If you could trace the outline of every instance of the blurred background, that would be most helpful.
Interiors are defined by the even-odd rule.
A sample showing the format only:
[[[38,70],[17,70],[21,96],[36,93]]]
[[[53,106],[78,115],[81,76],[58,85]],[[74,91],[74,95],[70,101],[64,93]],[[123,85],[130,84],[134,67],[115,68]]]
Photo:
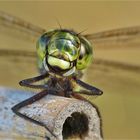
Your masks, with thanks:
[[[93,44],[94,56],[93,62],[85,72],[85,81],[103,90],[104,94],[97,98],[88,98],[91,100],[98,106],[102,117],[104,139],[140,139],[140,108],[139,110],[140,102],[140,36],[138,35],[127,38],[123,35],[123,39],[118,37],[113,37],[105,39],[91,40]],[[85,30],[82,34],[85,35],[119,28],[123,28],[140,25],[140,2],[137,1],[133,2],[129,1],[109,2],[98,1],[83,2],[79,1],[75,2],[65,2],[61,1],[50,2],[46,1],[42,2],[36,1],[24,2],[8,1],[4,2],[0,1],[0,10],[25,20],[44,29],[48,30],[52,29],[59,28],[58,21],[63,28],[72,29],[78,32]],[[23,89],[17,84],[20,80],[38,75],[36,64],[36,57],[29,52],[36,52],[36,41],[39,36],[38,33],[35,37],[31,32],[27,33],[10,28],[5,28],[0,25],[0,86],[12,87],[14,88]]]

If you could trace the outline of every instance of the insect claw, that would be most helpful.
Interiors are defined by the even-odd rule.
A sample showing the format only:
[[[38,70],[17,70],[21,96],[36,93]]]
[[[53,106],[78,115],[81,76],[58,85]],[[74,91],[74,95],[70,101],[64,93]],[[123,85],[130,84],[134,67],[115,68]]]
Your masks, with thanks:
[[[91,93],[95,95],[102,95],[103,93],[104,92],[100,90],[94,91],[96,90],[92,90]]]

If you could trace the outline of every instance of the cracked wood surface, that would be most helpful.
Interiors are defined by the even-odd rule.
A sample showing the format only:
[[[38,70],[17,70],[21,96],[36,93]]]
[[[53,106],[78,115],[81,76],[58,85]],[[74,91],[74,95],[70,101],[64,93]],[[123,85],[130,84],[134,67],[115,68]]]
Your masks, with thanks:
[[[38,125],[32,123],[17,116],[11,111],[11,107],[16,104],[34,95],[35,93],[30,92],[4,88],[0,86],[0,112],[1,110],[0,117],[0,137],[4,140],[10,139],[14,140],[23,139],[35,139],[40,140],[47,139],[44,137],[48,136],[51,140],[63,140],[66,132],[67,127],[70,127],[68,126],[64,127],[66,120],[69,121],[69,117],[75,119],[74,125],[72,126],[72,122],[69,122],[72,127],[73,130],[77,129],[74,127],[76,127],[75,123],[79,121],[78,128],[83,129],[79,127],[85,123],[87,123],[88,128],[87,129],[81,130],[82,134],[77,134],[71,135],[70,133],[66,139],[78,139],[87,140],[91,139],[96,140],[101,140],[102,138],[101,136],[100,119],[96,110],[92,105],[86,102],[77,100],[78,99],[60,97],[58,96],[48,95],[40,100],[32,104],[22,108],[20,111],[21,112],[34,119],[44,123],[56,136],[56,137],[52,136],[45,128]],[[77,114],[74,116],[79,116],[77,117],[73,117],[74,115],[72,114]],[[86,124],[83,126],[85,127],[87,125]],[[86,120],[87,118],[88,122],[84,120]],[[80,114],[84,114],[83,116]]]

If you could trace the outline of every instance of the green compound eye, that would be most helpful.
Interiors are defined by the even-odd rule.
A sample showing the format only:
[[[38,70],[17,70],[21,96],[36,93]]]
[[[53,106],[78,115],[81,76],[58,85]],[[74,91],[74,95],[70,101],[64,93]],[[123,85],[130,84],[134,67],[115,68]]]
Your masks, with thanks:
[[[58,32],[56,32],[52,37],[49,42],[48,47],[48,55],[50,55],[60,59],[62,59],[69,62],[70,60],[71,62],[77,59],[79,55],[80,43],[80,42],[79,38],[75,35],[68,32],[60,31]]]
[[[81,70],[87,67],[90,63],[92,59],[92,47],[89,41],[83,37],[80,37],[81,45],[81,47],[79,57],[77,61],[76,69],[77,68],[79,70]]]
[[[44,69],[43,62],[44,59],[47,51],[47,45],[49,42],[50,38],[55,32],[55,30],[51,30],[47,32],[42,35],[38,40],[36,45],[37,49],[37,62],[38,68],[42,71]]]
[[[37,43],[37,49],[38,63],[38,67],[40,72],[44,72],[46,70],[52,70],[52,69],[57,72],[60,71],[58,72],[68,71],[64,74],[66,75],[70,75],[76,71],[76,69],[79,70],[85,69],[92,59],[92,48],[90,43],[84,37],[80,36],[73,32],[65,30],[51,30],[51,31],[44,33],[39,39]]]
[[[48,46],[48,53],[51,55],[55,56],[55,57],[64,59],[68,61],[72,61],[76,59],[77,59],[78,55],[78,50],[70,40],[62,39],[58,39],[52,42],[50,42],[50,44]]]

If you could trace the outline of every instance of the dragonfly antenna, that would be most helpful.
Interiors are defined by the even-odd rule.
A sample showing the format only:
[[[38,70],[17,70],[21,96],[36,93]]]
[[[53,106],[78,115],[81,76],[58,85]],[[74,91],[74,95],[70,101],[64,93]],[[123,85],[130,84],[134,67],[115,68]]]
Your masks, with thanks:
[[[87,28],[83,30],[76,34],[79,35],[88,30]]]
[[[62,27],[58,19],[56,17],[56,21],[59,26],[60,29],[62,29]]]

